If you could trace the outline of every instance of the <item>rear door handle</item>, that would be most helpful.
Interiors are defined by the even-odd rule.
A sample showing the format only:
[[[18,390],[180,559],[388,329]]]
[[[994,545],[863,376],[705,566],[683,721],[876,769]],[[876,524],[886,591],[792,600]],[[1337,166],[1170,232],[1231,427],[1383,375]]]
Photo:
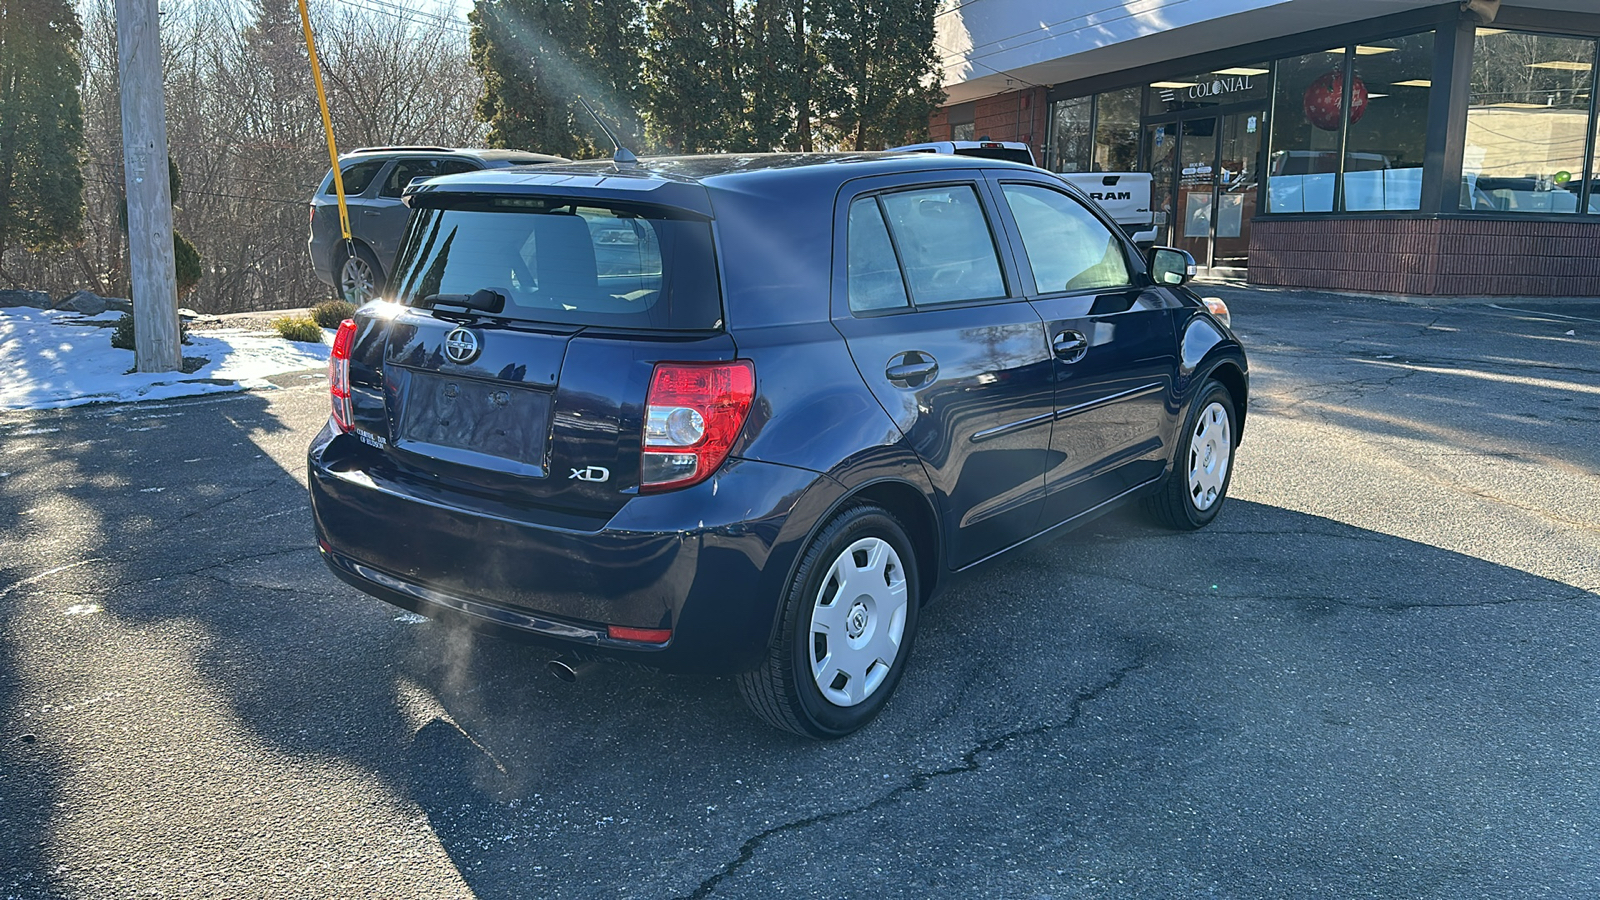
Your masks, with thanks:
[[[362,214],[368,216],[377,216],[381,214],[379,211],[367,209],[362,210]]]
[[[891,357],[885,370],[885,377],[896,387],[913,388],[920,387],[936,378],[938,370],[937,362],[933,357],[920,351],[906,351]]]
[[[1055,336],[1052,342],[1052,348],[1057,357],[1067,363],[1073,363],[1082,359],[1086,354],[1089,347],[1087,339],[1082,333],[1075,331],[1063,331]]]

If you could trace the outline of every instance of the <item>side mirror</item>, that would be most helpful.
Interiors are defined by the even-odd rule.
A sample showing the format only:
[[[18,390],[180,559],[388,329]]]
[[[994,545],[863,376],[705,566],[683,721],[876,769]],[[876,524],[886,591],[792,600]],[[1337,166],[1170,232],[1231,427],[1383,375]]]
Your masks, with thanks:
[[[1196,273],[1197,269],[1195,260],[1188,252],[1170,247],[1153,247],[1148,252],[1147,259],[1150,275],[1157,284],[1177,286],[1187,283]]]

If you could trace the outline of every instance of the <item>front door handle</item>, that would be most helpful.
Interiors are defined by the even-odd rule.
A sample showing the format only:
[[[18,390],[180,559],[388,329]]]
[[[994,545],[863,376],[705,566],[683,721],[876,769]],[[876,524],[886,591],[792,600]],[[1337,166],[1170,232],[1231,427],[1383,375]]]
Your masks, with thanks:
[[[362,210],[363,215],[372,216],[377,216],[381,214],[379,211],[375,210],[367,209]]]
[[[935,380],[938,370],[937,361],[931,356],[920,351],[906,351],[891,357],[885,370],[885,376],[894,386],[906,388],[916,388]]]
[[[1063,331],[1055,336],[1052,342],[1052,348],[1057,357],[1067,363],[1074,363],[1080,360],[1086,355],[1089,345],[1087,338],[1082,333],[1075,331]]]

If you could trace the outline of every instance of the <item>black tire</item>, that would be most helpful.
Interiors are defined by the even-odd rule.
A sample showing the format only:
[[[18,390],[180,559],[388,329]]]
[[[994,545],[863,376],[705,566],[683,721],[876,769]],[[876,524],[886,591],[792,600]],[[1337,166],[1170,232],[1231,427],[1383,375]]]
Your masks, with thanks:
[[[838,512],[808,545],[784,600],[782,621],[766,660],[758,669],[738,676],[739,691],[752,711],[773,726],[815,739],[835,739],[852,733],[867,725],[882,709],[899,682],[912,649],[919,615],[919,581],[914,546],[902,525],[887,511],[873,504],[857,504]],[[894,551],[883,555],[884,598],[896,595],[895,578],[904,594],[900,634],[892,664],[872,656],[881,636],[891,642],[895,624],[895,607],[864,593],[859,600],[842,596],[844,582],[834,575],[835,563],[843,563],[850,550],[850,564],[875,579],[877,573],[860,565],[862,552],[872,553],[882,543]],[[838,610],[841,644],[828,648],[829,634],[814,634],[814,613]],[[836,648],[846,660],[877,659],[856,676],[837,666],[834,679],[825,679]],[[827,697],[818,680],[829,680],[829,689],[837,699],[858,690],[865,696],[847,706]],[[823,588],[833,586],[830,603],[823,604]],[[815,616],[817,629],[825,627],[823,619]],[[821,654],[820,674],[812,668]]]
[[[1159,490],[1144,499],[1144,509],[1157,524],[1176,530],[1196,530],[1210,523],[1218,514],[1223,504],[1231,478],[1238,440],[1237,416],[1231,395],[1221,383],[1208,380],[1202,387],[1191,409],[1167,480]],[[1219,412],[1225,419],[1226,456],[1221,461],[1222,472],[1209,472],[1198,484],[1190,476],[1192,466],[1205,466],[1207,445],[1215,454],[1219,449],[1215,436]]]
[[[352,252],[348,247],[340,247],[334,254],[333,276],[335,292],[340,299],[358,306],[381,295],[384,287],[385,273],[373,253],[365,245],[355,244]],[[367,283],[371,286],[364,292],[359,289],[359,279],[348,278],[347,267],[354,269],[364,268],[368,275]]]

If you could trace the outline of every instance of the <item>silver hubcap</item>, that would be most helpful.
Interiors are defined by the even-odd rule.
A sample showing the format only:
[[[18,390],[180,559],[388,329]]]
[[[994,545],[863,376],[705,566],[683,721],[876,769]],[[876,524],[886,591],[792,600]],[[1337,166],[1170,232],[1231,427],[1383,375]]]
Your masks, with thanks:
[[[1188,467],[1188,485],[1190,499],[1197,510],[1205,511],[1215,504],[1221,496],[1228,473],[1232,447],[1229,417],[1221,403],[1212,402],[1202,410],[1191,437]]]
[[[824,698],[840,707],[856,706],[867,699],[881,686],[898,656],[905,628],[908,601],[905,575],[901,560],[892,546],[882,539],[869,537],[853,542],[832,564],[814,602],[810,627],[810,660],[813,677]]]
[[[369,265],[359,256],[350,256],[341,267],[340,282],[343,299],[358,305],[364,304],[374,293],[374,274]]]

